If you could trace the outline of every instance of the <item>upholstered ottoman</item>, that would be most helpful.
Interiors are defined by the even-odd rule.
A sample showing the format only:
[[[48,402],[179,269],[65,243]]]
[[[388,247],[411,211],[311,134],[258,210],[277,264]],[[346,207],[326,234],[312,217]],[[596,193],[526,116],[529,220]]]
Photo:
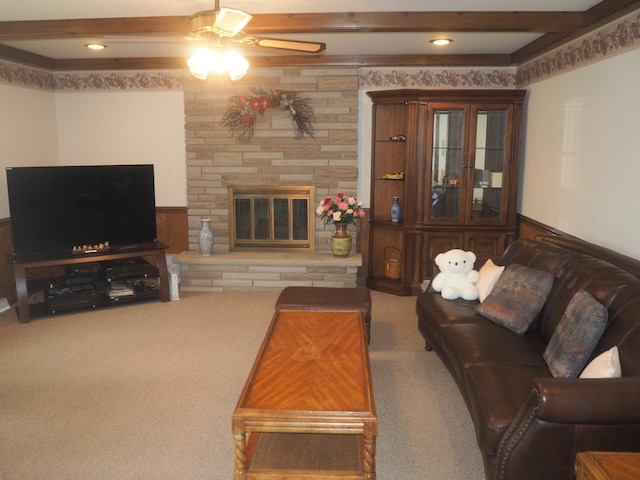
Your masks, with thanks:
[[[367,342],[370,343],[371,307],[371,297],[369,289],[364,287],[343,288],[319,287],[292,286],[284,288],[278,298],[276,304],[276,310],[312,310],[335,311],[349,311],[356,310],[362,312],[365,320],[365,326]]]

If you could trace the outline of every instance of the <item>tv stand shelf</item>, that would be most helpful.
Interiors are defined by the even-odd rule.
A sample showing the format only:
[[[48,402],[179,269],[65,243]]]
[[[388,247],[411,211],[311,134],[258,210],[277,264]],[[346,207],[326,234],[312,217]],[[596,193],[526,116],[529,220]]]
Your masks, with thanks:
[[[8,258],[13,265],[16,288],[18,317],[21,323],[26,323],[30,321],[32,316],[31,307],[34,307],[34,316],[38,314],[38,305],[29,306],[29,290],[27,280],[28,270],[33,268],[62,266],[105,261],[127,259],[139,257],[146,257],[155,259],[160,285],[160,298],[164,303],[170,300],[167,264],[165,251],[168,247],[160,242],[138,244],[135,248],[120,247],[93,253],[81,253],[29,255],[12,255]],[[147,298],[142,295],[142,299]]]

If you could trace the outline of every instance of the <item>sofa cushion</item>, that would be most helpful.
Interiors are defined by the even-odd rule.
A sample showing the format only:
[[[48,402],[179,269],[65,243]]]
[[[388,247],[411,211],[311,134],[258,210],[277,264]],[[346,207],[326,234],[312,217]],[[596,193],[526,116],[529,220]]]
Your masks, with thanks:
[[[547,344],[537,335],[528,333],[520,335],[513,332],[475,314],[476,322],[467,322],[449,323],[441,329],[440,348],[451,361],[451,368],[458,380],[466,375],[465,371],[471,366],[481,364],[499,364],[515,366],[532,366],[548,370],[542,355]]]
[[[557,378],[577,378],[587,363],[603,333],[607,323],[608,313],[605,307],[584,290],[580,290],[571,299],[562,317],[543,354],[545,360],[553,376]]]
[[[444,299],[439,293],[427,291],[420,294],[417,299],[418,326],[428,344],[433,345],[437,345],[441,343],[442,327],[452,324],[475,322],[477,301],[471,301],[460,300],[452,301]]]
[[[615,346],[604,352],[592,360],[582,372],[578,378],[614,378],[621,377],[621,366],[620,364],[618,348]]]
[[[488,259],[480,269],[478,272],[479,274],[479,279],[475,285],[478,292],[478,298],[481,303],[484,301],[494,287],[505,268],[505,266],[499,266],[494,263],[492,259]]]
[[[539,314],[550,291],[555,277],[548,272],[531,268],[518,264],[511,264],[503,272],[488,297],[477,308],[478,313],[499,325],[507,328],[519,334],[524,333]]]

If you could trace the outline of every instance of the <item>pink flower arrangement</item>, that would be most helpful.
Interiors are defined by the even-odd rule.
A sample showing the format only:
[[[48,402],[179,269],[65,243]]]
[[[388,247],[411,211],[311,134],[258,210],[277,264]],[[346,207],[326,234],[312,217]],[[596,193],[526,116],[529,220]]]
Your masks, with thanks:
[[[362,201],[358,201],[355,196],[349,196],[339,193],[336,201],[329,197],[324,198],[316,209],[316,214],[327,223],[342,224],[351,224],[355,225],[358,218],[364,218],[365,214]]]

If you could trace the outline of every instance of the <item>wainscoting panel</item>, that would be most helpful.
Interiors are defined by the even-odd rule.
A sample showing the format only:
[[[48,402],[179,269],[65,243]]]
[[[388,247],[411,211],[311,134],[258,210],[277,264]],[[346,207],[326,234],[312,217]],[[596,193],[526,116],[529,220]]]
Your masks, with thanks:
[[[156,207],[156,220],[158,240],[169,246],[167,254],[176,254],[188,250],[188,235],[187,206],[183,207]]]

